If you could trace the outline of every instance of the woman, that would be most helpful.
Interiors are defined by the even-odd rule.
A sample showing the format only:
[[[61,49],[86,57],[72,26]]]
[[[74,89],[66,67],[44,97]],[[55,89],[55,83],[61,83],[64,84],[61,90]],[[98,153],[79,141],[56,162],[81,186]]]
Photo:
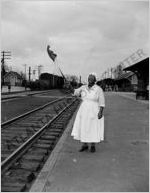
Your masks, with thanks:
[[[94,152],[96,151],[95,147],[95,143],[97,143],[103,140],[104,140],[104,121],[103,110],[105,106],[105,102],[104,95],[102,90],[99,86],[95,84],[96,82],[96,76],[94,73],[90,73],[88,79],[88,85],[84,85],[77,89],[75,89],[74,95],[76,96],[80,96],[81,94],[82,101],[81,105],[76,116],[76,117],[71,135],[75,138],[73,139],[79,140],[83,143],[81,149],[79,150],[80,152],[88,150],[88,144],[91,143],[91,147],[89,151]]]

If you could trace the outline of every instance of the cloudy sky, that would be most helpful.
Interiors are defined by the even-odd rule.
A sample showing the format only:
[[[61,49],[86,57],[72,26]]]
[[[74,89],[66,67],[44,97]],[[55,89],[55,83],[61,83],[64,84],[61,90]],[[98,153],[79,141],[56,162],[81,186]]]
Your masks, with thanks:
[[[96,72],[99,77],[107,69],[115,66],[121,61],[128,57],[139,49],[143,49],[146,55],[148,52],[148,1],[125,1],[121,0],[115,1],[111,0],[107,1],[98,0],[84,1],[80,0],[72,1],[38,1],[34,0],[30,1],[24,0],[17,1],[13,0],[3,0],[1,6],[2,11],[1,24],[2,28],[1,39],[2,44],[1,49],[6,51],[8,50],[12,52],[12,58],[9,63],[12,67],[13,70],[24,71],[24,67],[23,64],[27,64],[28,68],[30,65],[32,69],[37,69],[37,65],[43,65],[42,72],[54,73],[54,64],[47,55],[46,48],[49,43],[54,52],[58,54],[57,61],[64,74],[68,74],[81,75],[84,80],[90,72]]]

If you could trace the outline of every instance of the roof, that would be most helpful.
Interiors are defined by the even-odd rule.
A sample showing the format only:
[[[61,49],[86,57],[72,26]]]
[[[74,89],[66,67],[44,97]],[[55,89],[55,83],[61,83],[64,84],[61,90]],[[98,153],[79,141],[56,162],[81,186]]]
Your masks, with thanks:
[[[143,60],[130,66],[123,69],[125,71],[136,71],[141,69],[142,71],[144,67],[145,70],[148,70],[149,68],[149,58],[150,57],[146,58]]]
[[[4,77],[4,78],[10,75],[18,76],[17,77],[18,79],[22,79],[21,75],[18,73],[14,71],[9,71],[11,72],[7,72]]]
[[[117,78],[115,80],[127,79],[133,75],[135,74],[132,72],[128,72],[123,74],[122,74]]]

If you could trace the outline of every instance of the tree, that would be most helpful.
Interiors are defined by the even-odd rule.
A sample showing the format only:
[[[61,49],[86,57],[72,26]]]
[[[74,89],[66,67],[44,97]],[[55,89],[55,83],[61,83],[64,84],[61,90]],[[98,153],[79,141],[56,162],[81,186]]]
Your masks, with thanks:
[[[77,86],[79,81],[78,82],[78,77],[75,75],[67,75],[65,76],[67,80],[68,81],[69,81],[72,86],[75,87]]]
[[[25,75],[26,74],[21,71],[20,73],[19,73],[23,80],[27,79],[26,78]]]

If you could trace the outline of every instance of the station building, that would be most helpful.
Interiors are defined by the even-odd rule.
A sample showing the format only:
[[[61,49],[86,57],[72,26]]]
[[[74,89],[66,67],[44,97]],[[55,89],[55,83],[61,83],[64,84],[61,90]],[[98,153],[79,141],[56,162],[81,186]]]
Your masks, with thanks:
[[[136,74],[137,78],[137,89],[136,94],[137,92],[137,98],[139,97],[144,99],[148,99],[149,97],[149,57],[148,57],[143,60],[132,65],[126,68],[124,68],[124,71],[129,71]]]
[[[4,85],[9,85],[10,84],[12,86],[21,86],[22,84],[23,79],[21,78],[23,77],[19,76],[21,75],[16,72],[12,71],[8,72],[7,72],[4,77]]]
[[[118,76],[115,80],[115,84],[117,85],[118,89],[118,91],[130,91],[128,92],[132,91],[136,91],[137,89],[138,82],[137,75],[133,72],[126,72]]]

